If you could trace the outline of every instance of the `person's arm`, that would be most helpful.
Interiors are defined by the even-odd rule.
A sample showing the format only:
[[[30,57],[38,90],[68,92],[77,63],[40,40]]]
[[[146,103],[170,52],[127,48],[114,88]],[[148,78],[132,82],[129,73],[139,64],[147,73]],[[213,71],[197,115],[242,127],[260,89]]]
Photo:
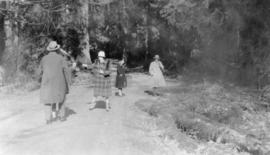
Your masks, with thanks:
[[[37,70],[37,74],[40,75],[42,75],[43,70],[42,61],[41,61],[39,66]]]
[[[42,59],[39,66],[37,70],[37,79],[40,83],[42,79],[43,69],[43,59]]]
[[[98,62],[99,64],[98,60],[95,60],[94,64],[92,64],[92,71],[93,75],[97,75],[100,74],[98,68]]]
[[[105,69],[103,74],[105,75],[103,76],[109,76],[111,74],[112,70],[110,61],[108,60],[106,65],[106,69]]]
[[[149,69],[149,73],[152,77],[154,73],[153,64],[154,63],[151,63]]]
[[[70,86],[72,82],[71,77],[71,70],[69,69],[67,61],[63,58],[62,60],[63,70],[67,85],[68,85],[68,88]]]
[[[159,64],[161,71],[164,71],[164,67],[161,61],[159,61]]]
[[[117,68],[117,75],[120,75],[120,65],[118,63]]]

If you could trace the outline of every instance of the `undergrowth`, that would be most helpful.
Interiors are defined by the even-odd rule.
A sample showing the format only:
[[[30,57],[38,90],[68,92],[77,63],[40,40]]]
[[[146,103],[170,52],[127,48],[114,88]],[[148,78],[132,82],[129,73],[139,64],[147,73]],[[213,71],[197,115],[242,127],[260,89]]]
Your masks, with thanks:
[[[0,86],[0,92],[3,93],[10,93],[27,92],[36,90],[40,88],[40,84],[37,78],[36,78],[31,75],[22,73],[23,72],[17,72],[19,73],[7,74],[2,78],[4,79],[3,84],[4,85]]]
[[[256,155],[262,155],[270,153],[270,125],[269,121],[270,115],[265,108],[261,108],[261,104],[257,104],[260,102],[250,94],[245,92],[243,89],[235,87],[230,88],[226,88],[217,83],[201,82],[202,83],[184,85],[157,90],[163,97],[162,101],[149,101],[137,102],[136,105],[142,110],[157,118],[170,118],[174,121],[175,129],[195,140],[206,143],[212,142],[225,145],[232,144],[238,153],[245,152]]]

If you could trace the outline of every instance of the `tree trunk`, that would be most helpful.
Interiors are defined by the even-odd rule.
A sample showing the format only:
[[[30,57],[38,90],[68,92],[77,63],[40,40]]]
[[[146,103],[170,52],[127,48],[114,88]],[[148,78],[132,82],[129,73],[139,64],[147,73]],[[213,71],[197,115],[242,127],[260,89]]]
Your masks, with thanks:
[[[146,33],[145,31],[145,49],[146,47],[145,51],[146,49],[145,56],[145,64],[149,63],[148,62],[149,50],[149,24],[150,26],[149,21],[150,21],[149,14],[149,2],[147,2],[147,4],[145,12],[145,20],[144,18],[145,29]]]
[[[149,24],[148,13],[148,7],[145,13],[144,21],[145,29],[146,33],[145,31],[145,64],[146,64],[148,60],[149,50],[149,27],[148,29]]]
[[[82,4],[79,12],[79,16],[81,20],[80,22],[83,26],[83,35],[80,41],[81,52],[83,53],[87,60],[87,63],[92,63],[89,51],[90,52],[89,35],[88,29],[89,21],[89,7],[88,0],[81,0],[80,3]]]
[[[19,65],[20,50],[19,46],[18,27],[18,23],[14,21],[11,20],[13,19],[8,19],[4,20],[4,30],[6,38],[5,39],[5,50],[3,58],[5,63],[9,63],[4,65],[8,65],[10,71],[11,71],[15,73],[17,72]],[[15,16],[15,18],[18,12],[18,8],[15,6],[11,5],[11,2],[6,2],[6,9],[16,9]],[[11,8],[11,7],[15,7],[16,8]]]
[[[0,14],[0,65],[2,65],[2,59],[5,49],[5,16],[2,14]],[[0,2],[0,8],[4,9],[5,7],[5,2]]]

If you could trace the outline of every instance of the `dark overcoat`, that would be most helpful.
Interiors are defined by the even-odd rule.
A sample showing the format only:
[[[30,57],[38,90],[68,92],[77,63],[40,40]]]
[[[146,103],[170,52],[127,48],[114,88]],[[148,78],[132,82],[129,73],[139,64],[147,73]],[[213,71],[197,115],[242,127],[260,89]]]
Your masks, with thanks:
[[[117,72],[115,86],[117,88],[125,88],[127,85],[127,81],[125,73],[125,69],[123,65],[119,65],[119,63],[117,67]]]
[[[41,61],[40,68],[42,75],[41,87],[40,94],[40,101],[42,104],[46,104],[59,103],[64,102],[66,94],[70,93],[69,92],[69,88],[71,81],[71,75],[66,61],[63,56],[60,55],[54,52],[50,52],[49,54],[43,57]]]

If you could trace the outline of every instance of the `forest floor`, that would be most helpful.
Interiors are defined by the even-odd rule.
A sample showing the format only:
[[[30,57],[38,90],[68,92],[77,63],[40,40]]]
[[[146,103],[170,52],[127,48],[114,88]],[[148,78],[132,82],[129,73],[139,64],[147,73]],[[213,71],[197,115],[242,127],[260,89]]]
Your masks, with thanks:
[[[128,87],[125,91],[126,97],[119,97],[113,96],[111,99],[112,107],[111,111],[106,112],[104,102],[98,102],[95,109],[89,111],[89,104],[92,98],[93,91],[91,81],[91,77],[89,73],[80,73],[78,77],[76,78],[66,102],[67,121],[63,122],[56,122],[49,125],[45,125],[43,105],[39,104],[39,90],[29,91],[6,91],[0,89],[0,100],[1,104],[0,115],[0,154],[7,155],[74,155],[78,154],[115,155],[197,155],[203,154],[208,155],[217,154],[215,155],[261,154],[266,151],[270,143],[268,137],[270,116],[268,112],[263,112],[254,114],[246,111],[242,112],[235,107],[231,108],[228,103],[236,104],[234,102],[243,103],[236,99],[232,100],[227,95],[231,95],[218,86],[210,84],[205,88],[207,84],[203,84],[204,89],[200,89],[202,84],[190,85],[185,84],[182,80],[168,80],[168,88],[159,91],[159,96],[148,95],[144,90],[149,90],[152,82],[149,76],[139,73],[133,73],[128,75]],[[214,111],[223,112],[219,109],[214,110],[208,107],[220,107],[218,96],[227,101],[225,108],[227,113],[221,115],[218,121],[210,120],[218,116]],[[238,118],[244,118],[255,121],[250,126],[254,128],[242,129],[247,132],[241,132],[233,127],[237,124],[242,123]],[[198,114],[201,111],[207,109],[211,111],[211,117],[205,114],[206,118]],[[251,111],[250,105],[238,104]],[[208,106],[207,102],[210,103],[217,106]],[[237,99],[237,93],[232,92]],[[265,136],[260,140],[258,136]],[[262,148],[259,151],[253,148]],[[210,100],[215,97],[215,102]],[[251,144],[245,144],[246,140]],[[209,136],[209,132],[214,133]],[[246,100],[240,99],[245,103]],[[190,106],[185,107],[182,104]]]

